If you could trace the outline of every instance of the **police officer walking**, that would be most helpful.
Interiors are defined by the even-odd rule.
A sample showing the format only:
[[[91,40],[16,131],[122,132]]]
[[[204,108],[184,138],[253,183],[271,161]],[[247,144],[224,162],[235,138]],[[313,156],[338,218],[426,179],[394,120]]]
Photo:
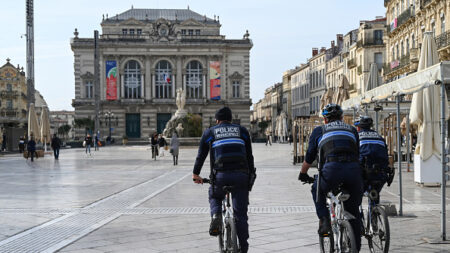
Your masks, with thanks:
[[[204,131],[200,144],[193,171],[193,179],[195,183],[200,184],[204,183],[199,175],[204,162],[209,152],[211,160],[211,173],[210,177],[213,182],[209,190],[209,199],[212,218],[209,231],[211,236],[217,236],[221,230],[222,220],[222,201],[226,195],[222,186],[232,186],[233,189],[231,193],[232,197],[234,215],[236,219],[237,234],[239,241],[241,252],[243,253],[248,251],[248,241],[249,235],[248,231],[247,214],[249,199],[249,193],[256,177],[250,137],[247,129],[235,124],[231,124],[232,116],[231,110],[227,107],[223,107],[216,112],[215,117],[217,125]]]
[[[355,122],[358,132],[360,141],[359,156],[360,163],[363,167],[364,181],[364,190],[368,190],[369,185],[373,188],[371,189],[378,191],[374,202],[379,203],[379,194],[384,184],[388,181],[388,186],[392,183],[393,174],[389,173],[392,177],[388,177],[387,169],[389,165],[388,153],[387,146],[383,137],[381,136],[375,131],[370,129],[373,125],[373,119],[368,116],[361,116],[359,121]]]
[[[345,210],[351,213],[356,219],[350,220],[355,235],[358,251],[361,246],[361,220],[359,210],[363,194],[363,185],[360,166],[358,161],[359,145],[359,139],[357,131],[354,127],[342,122],[342,118],[343,112],[340,106],[336,104],[329,104],[321,111],[326,124],[315,128],[310,137],[308,149],[299,176],[299,180],[303,182],[310,182],[314,181],[312,188],[312,193],[318,218],[320,219],[318,233],[321,234],[329,234],[331,229],[329,214],[326,204],[326,193],[336,188],[341,184],[350,194],[350,198],[344,202]],[[320,179],[319,183],[307,174],[308,170],[320,151],[320,165],[321,163]],[[319,184],[318,199],[316,199],[316,191]]]

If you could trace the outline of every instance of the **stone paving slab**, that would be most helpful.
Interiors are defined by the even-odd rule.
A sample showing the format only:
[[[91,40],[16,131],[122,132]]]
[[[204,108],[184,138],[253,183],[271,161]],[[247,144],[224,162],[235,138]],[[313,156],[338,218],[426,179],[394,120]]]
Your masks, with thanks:
[[[0,217],[4,217],[4,226],[0,228],[0,236],[8,237],[57,218],[68,213],[81,213],[94,215],[119,214],[116,218],[103,224],[61,250],[61,252],[217,252],[217,239],[210,237],[207,232],[210,218],[206,212],[208,206],[207,195],[207,185],[194,185],[189,176],[180,181],[164,182],[165,190],[152,194],[132,193],[132,188],[166,173],[175,168],[170,157],[162,157],[155,161],[150,160],[150,152],[144,147],[108,147],[87,157],[82,149],[63,150],[59,162],[48,156],[33,163],[11,156],[0,157],[0,202]],[[293,146],[278,144],[268,147],[261,144],[254,144],[255,162],[258,172],[258,179],[250,196],[251,210],[256,210],[249,213],[250,233],[250,252],[318,252],[317,219],[311,208],[313,204],[309,185],[303,185],[297,181],[299,166],[292,166],[290,154]],[[418,187],[413,182],[413,173],[404,173],[404,217],[390,217],[392,236],[391,252],[450,252],[450,245],[430,245],[421,239],[426,236],[437,238],[439,234],[440,189],[435,187]],[[129,191],[129,198],[140,196],[141,201],[135,205],[120,205],[117,209],[110,205],[86,208],[94,203],[115,199],[114,195]],[[190,175],[197,149],[181,149],[178,170],[181,174]],[[382,201],[398,205],[398,185],[396,181],[382,193]],[[202,175],[207,176],[209,170],[207,158]],[[289,206],[303,209],[299,211],[286,211]],[[364,238],[362,252],[369,252]],[[181,211],[197,206],[199,211]],[[285,210],[278,214],[272,210]]]

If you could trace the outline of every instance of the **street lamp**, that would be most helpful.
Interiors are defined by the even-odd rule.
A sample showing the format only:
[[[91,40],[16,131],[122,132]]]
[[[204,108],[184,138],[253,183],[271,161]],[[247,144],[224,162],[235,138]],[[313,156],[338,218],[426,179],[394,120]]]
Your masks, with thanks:
[[[111,119],[114,118],[114,113],[110,111],[107,111],[104,116],[105,116],[105,120],[108,120],[109,132],[109,134],[108,139],[111,140]]]

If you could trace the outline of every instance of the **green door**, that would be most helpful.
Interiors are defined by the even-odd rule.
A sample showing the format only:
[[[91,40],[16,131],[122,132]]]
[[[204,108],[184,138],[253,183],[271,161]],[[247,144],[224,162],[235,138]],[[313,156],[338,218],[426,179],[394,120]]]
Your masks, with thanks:
[[[157,131],[158,133],[162,133],[164,130],[168,121],[170,120],[171,116],[171,114],[169,113],[158,113],[157,116]]]
[[[126,114],[126,135],[130,138],[140,138],[140,114]]]

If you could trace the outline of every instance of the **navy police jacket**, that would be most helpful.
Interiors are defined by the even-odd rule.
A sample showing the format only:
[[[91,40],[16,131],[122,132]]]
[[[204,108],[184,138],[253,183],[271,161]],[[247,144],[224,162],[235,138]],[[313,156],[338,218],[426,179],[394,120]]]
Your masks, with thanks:
[[[377,164],[383,169],[387,168],[389,164],[387,146],[383,137],[379,135],[376,131],[368,129],[363,129],[359,132],[360,146],[360,154],[359,159],[361,164],[364,166],[364,162],[372,169],[373,164]],[[364,157],[366,157],[366,161],[364,161]]]
[[[239,125],[228,123],[222,123],[220,124],[205,130],[200,141],[200,144],[193,171],[194,174],[199,175],[205,160],[209,152],[211,156],[214,169],[218,171],[245,170],[252,173],[254,169],[254,163],[250,137],[247,129]]]
[[[312,164],[316,158],[320,148],[322,148],[324,152],[323,162],[325,162],[328,157],[344,156],[356,161],[358,158],[358,149],[359,137],[355,128],[339,120],[314,128],[309,140],[308,149],[306,153],[305,160],[308,164]]]

